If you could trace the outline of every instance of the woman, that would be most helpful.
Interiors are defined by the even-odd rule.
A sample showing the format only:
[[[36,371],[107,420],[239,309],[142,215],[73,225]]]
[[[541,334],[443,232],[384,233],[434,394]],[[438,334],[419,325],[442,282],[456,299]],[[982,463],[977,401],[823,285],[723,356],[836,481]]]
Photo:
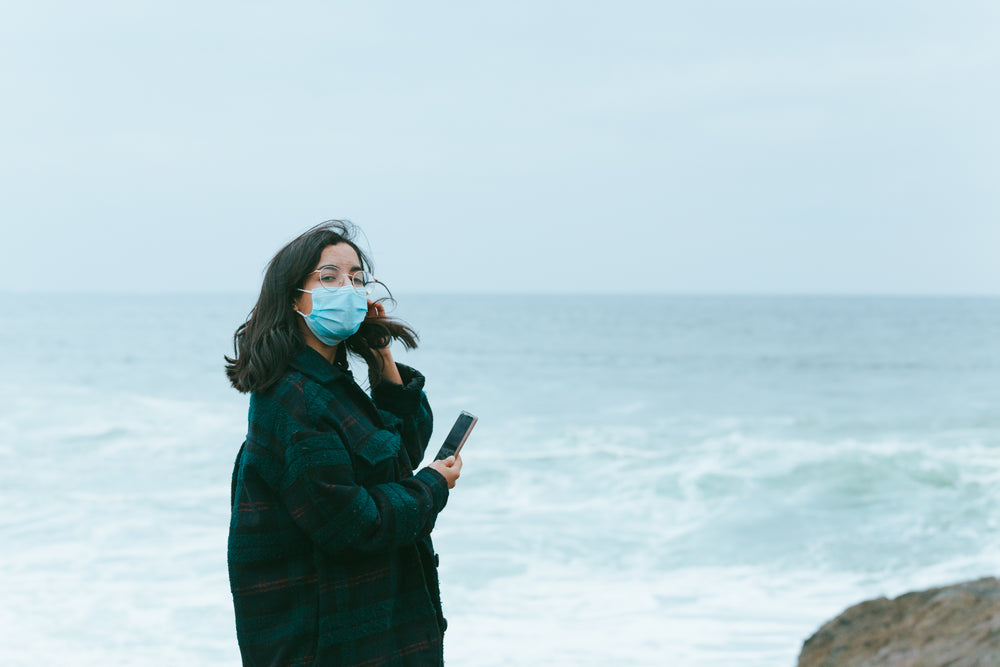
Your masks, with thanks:
[[[432,429],[431,411],[422,389],[425,379],[416,370],[394,362],[389,345],[394,338],[409,348],[416,347],[416,335],[408,326],[386,317],[382,304],[367,299],[374,284],[369,260],[353,240],[354,226],[332,220],[307,231],[280,250],[268,265],[257,304],[234,335],[235,356],[227,359],[227,374],[236,390],[250,393],[249,428],[234,469],[228,559],[239,644],[245,666],[314,665],[434,665],[443,663],[442,640],[444,629],[431,531],[462,469],[460,457],[434,462],[414,474],[414,467],[422,460]],[[348,351],[367,361],[371,397],[355,382],[347,365]]]

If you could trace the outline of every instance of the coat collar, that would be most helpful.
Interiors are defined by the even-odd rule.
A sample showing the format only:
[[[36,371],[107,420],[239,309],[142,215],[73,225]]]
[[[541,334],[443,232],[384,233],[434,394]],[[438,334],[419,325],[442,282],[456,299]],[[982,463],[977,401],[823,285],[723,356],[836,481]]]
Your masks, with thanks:
[[[350,371],[342,369],[338,365],[332,364],[318,352],[308,346],[304,346],[291,361],[290,365],[317,382],[325,385],[345,379],[352,379]]]
[[[319,353],[307,345],[291,360],[290,365],[322,386],[330,388],[335,384],[341,384],[348,395],[354,394],[356,403],[362,410],[366,411],[376,428],[384,428],[384,422],[377,408],[369,395],[357,385],[350,370],[341,368],[339,364],[332,364]],[[338,361],[341,357],[342,348],[338,353]],[[344,356],[346,364],[346,352]]]

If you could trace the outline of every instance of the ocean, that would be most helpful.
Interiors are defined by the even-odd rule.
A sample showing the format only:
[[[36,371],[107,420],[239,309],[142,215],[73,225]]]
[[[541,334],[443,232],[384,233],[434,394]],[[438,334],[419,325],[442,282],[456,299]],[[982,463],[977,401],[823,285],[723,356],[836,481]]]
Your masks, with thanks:
[[[447,629],[446,663],[472,666],[559,665],[793,666],[803,641],[825,621],[865,599],[1000,573],[1000,298],[929,297],[401,295],[394,313],[421,332],[421,348],[395,357],[423,371],[436,420],[432,452],[462,408],[481,417],[463,453],[464,472],[435,528]],[[234,330],[253,305],[254,295],[0,295],[0,507],[0,665],[239,665],[226,565],[230,473],[245,431],[247,399],[229,387],[222,368]]]

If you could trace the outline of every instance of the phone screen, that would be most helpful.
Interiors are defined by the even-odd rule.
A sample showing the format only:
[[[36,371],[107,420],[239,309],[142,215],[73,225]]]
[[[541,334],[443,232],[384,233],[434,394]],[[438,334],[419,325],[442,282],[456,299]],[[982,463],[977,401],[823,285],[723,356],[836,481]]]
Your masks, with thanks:
[[[478,420],[478,417],[470,413],[463,411],[458,417],[441,448],[435,457],[435,460],[439,460],[444,459],[459,452],[472,429]]]

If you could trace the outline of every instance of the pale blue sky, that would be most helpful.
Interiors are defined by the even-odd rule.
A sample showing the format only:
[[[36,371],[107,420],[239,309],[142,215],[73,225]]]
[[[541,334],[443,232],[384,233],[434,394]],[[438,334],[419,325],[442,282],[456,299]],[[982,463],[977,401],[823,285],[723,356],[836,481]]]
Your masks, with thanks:
[[[397,291],[610,291],[617,288],[674,292],[1000,293],[1000,45],[1000,6],[996,2],[862,1],[536,2],[497,3],[187,2],[8,3],[0,31],[0,145],[2,149],[0,291],[65,288],[55,276],[71,274],[71,288],[87,290],[256,291],[263,266],[282,243],[323,218],[350,217],[367,231],[379,275]]]

